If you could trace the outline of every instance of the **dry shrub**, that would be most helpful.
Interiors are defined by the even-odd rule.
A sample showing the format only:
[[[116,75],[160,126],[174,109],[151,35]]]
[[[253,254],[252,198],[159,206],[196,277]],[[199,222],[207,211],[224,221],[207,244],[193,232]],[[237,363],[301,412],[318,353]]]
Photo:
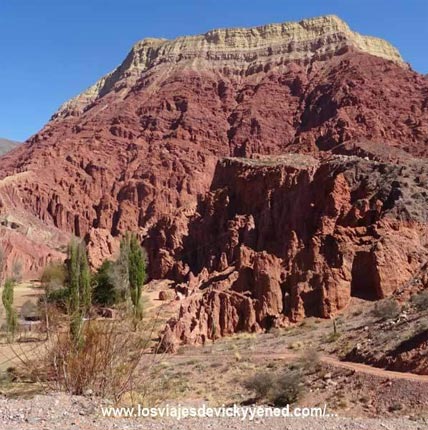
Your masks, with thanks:
[[[167,382],[161,376],[162,368],[156,367],[165,354],[159,354],[157,337],[162,306],[148,318],[140,322],[137,330],[133,330],[133,321],[124,309],[118,309],[118,317],[114,319],[92,319],[84,321],[81,343],[76,343],[70,335],[70,315],[65,314],[54,304],[49,303],[43,298],[38,302],[41,315],[40,328],[44,340],[37,338],[32,344],[15,343],[10,345],[15,361],[20,363],[15,367],[14,374],[17,379],[34,382],[48,391],[57,390],[79,395],[93,395],[110,399],[119,404],[131,398],[161,399],[167,392]]]
[[[21,306],[20,315],[21,313],[21,318],[25,320],[36,321],[40,319],[40,310],[38,305],[34,303],[30,300],[28,300],[24,302],[25,303]]]
[[[296,402],[302,393],[302,372],[298,369],[290,369],[289,368],[274,373],[265,371],[254,375],[244,381],[244,387],[255,394],[257,400],[261,401],[265,401],[276,406],[284,406]]]
[[[133,381],[132,376],[144,350],[143,340],[130,331],[125,331],[112,321],[94,321],[84,326],[84,341],[82,345],[76,347],[68,334],[59,335],[53,345],[46,359],[46,363],[51,379],[61,389],[74,394],[83,394],[90,390],[96,395],[104,397],[112,397],[117,400],[124,392],[129,391]]]
[[[423,291],[417,294],[416,294],[411,297],[411,302],[418,311],[428,310],[428,291]]]
[[[301,382],[302,378],[301,373],[297,370],[288,370],[282,372],[278,374],[274,384],[269,394],[269,400],[276,406],[285,406],[289,404],[295,403],[299,398],[301,394],[302,390],[302,386]]]
[[[48,338],[51,333],[54,333],[61,329],[64,324],[64,314],[62,310],[55,304],[47,303],[45,301],[41,301],[39,305],[41,326],[41,331],[45,333]]]
[[[400,314],[401,310],[401,306],[399,304],[395,299],[391,298],[386,299],[382,300],[375,303],[375,307],[373,311],[374,316],[384,321],[396,318]]]
[[[313,348],[307,348],[301,355],[298,364],[306,374],[313,374],[319,371],[321,367],[321,356],[318,350]]]
[[[254,375],[245,380],[243,384],[245,388],[252,392],[256,395],[257,399],[265,399],[268,395],[269,391],[270,391],[274,381],[274,377],[273,373],[269,372],[261,372]]]
[[[119,402],[124,395],[129,396],[129,393],[140,392],[144,386],[144,381],[150,373],[150,369],[161,359],[162,355],[152,353],[152,343],[153,327],[152,322],[141,326],[141,330],[136,332],[131,329],[131,323],[126,320],[94,320],[85,322],[83,329],[83,342],[77,346],[73,341],[67,328],[68,324],[62,324],[54,330],[50,330],[48,340],[38,345],[37,349],[30,354],[21,348],[15,350],[15,355],[21,362],[18,372],[19,378],[41,383],[49,390],[59,390],[78,395],[84,395],[89,394],[106,398]]]
[[[175,296],[175,291],[173,290],[161,290],[159,293],[159,297],[158,295],[159,300],[164,301],[170,301],[174,300]]]
[[[121,396],[119,404],[122,406],[136,405],[140,405],[144,407],[153,407],[171,399],[179,398],[183,388],[183,382],[180,376],[171,375],[160,362],[155,364],[149,365],[145,364],[145,370],[144,375],[141,376],[138,387],[132,391],[127,391]]]

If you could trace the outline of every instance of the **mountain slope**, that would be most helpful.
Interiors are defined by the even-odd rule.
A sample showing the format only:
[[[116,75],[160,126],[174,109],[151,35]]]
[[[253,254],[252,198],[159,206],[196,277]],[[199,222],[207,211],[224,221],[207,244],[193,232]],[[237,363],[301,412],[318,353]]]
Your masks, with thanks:
[[[223,157],[279,156],[288,153],[310,154],[316,160],[325,159],[333,152],[377,159],[384,163],[407,163],[414,157],[425,157],[428,152],[428,80],[410,69],[395,49],[386,42],[353,33],[343,21],[332,16],[250,29],[216,30],[205,34],[170,41],[150,39],[136,44],[121,66],[85,92],[63,105],[48,124],[25,144],[0,160],[0,238],[6,246],[9,259],[21,256],[28,272],[36,272],[47,260],[60,257],[64,245],[71,234],[85,238],[94,265],[111,256],[117,248],[118,237],[127,230],[137,231],[147,247],[152,277],[169,277],[188,284],[198,272],[211,271],[224,250],[218,247],[197,263],[184,257],[203,246],[192,231],[202,209],[197,197],[215,188],[214,178]],[[340,297],[329,308],[332,312],[346,305],[348,295],[337,294],[337,284],[326,279],[310,282],[304,287],[320,291],[328,285],[332,288],[327,298]],[[322,265],[313,266],[340,277],[341,290],[351,289],[352,269],[329,271],[335,260],[325,256]],[[240,213],[225,213],[222,225],[212,225],[205,237],[215,237],[235,215],[248,215],[259,210],[244,205]],[[397,276],[394,286],[405,281],[417,263],[417,259]],[[268,200],[260,222],[276,214]],[[288,269],[279,261],[278,275],[292,269],[293,258]],[[362,267],[365,256],[350,253],[349,258],[363,258],[354,263]],[[276,231],[265,232],[264,241],[273,240]],[[272,248],[260,246],[253,249],[273,254]],[[283,211],[280,223],[288,223],[287,213]],[[414,251],[420,254],[420,243],[414,242]],[[223,258],[225,269],[233,262]],[[317,293],[307,294],[316,302]],[[306,314],[294,308],[296,316]],[[308,243],[307,232],[300,232]],[[267,173],[262,169],[256,170],[261,175]],[[340,198],[334,192],[330,199]],[[320,214],[314,213],[313,223]]]

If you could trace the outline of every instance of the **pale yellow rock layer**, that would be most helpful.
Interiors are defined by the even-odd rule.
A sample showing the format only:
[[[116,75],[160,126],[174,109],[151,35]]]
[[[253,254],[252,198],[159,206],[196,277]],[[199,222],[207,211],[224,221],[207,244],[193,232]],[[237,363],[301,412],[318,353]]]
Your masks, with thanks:
[[[62,118],[71,112],[79,113],[98,98],[104,96],[121,82],[121,87],[130,88],[145,71],[168,64],[173,67],[214,70],[225,70],[237,74],[268,64],[280,66],[292,61],[308,61],[326,58],[348,47],[401,64],[405,64],[398,50],[385,40],[368,36],[363,36],[351,30],[346,23],[333,15],[299,21],[268,25],[246,29],[239,28],[213,30],[201,35],[180,37],[172,40],[148,38],[136,43],[122,64],[81,94],[65,103],[52,118]]]

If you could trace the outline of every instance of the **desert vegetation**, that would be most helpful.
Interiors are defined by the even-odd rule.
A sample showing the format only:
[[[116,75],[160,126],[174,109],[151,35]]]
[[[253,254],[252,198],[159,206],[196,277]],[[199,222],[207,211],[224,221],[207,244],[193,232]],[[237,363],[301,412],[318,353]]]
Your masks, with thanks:
[[[17,315],[16,311],[13,306],[14,296],[14,283],[12,279],[7,279],[5,282],[3,287],[2,298],[3,305],[6,313],[6,326],[7,332],[9,336],[9,339],[13,338],[17,327]]]
[[[37,299],[16,301],[17,285],[14,275],[4,276],[2,291],[4,306],[5,330],[16,360],[7,373],[9,379],[27,382],[40,389],[110,399],[116,404],[156,404],[168,399],[182,399],[196,394],[216,404],[220,402],[256,403],[280,406],[307,401],[314,386],[318,390],[327,390],[334,381],[331,370],[321,361],[324,354],[342,355],[356,346],[351,334],[362,321],[366,325],[368,337],[378,325],[393,324],[406,306],[391,298],[372,303],[370,310],[353,308],[350,312],[353,316],[347,320],[340,316],[331,320],[309,318],[285,328],[273,328],[262,337],[247,333],[242,333],[229,339],[220,338],[200,348],[182,347],[175,357],[158,353],[158,335],[163,326],[147,311],[145,298],[146,266],[145,253],[136,236],[128,234],[123,238],[117,258],[104,261],[96,271],[90,269],[84,244],[76,240],[70,242],[65,262],[52,262],[46,266],[40,279]],[[162,290],[153,290],[152,295],[163,305],[176,301],[174,291],[165,284]],[[425,294],[413,296],[409,303],[413,309],[423,309],[425,302]],[[36,323],[31,335],[18,333],[21,322]],[[346,407],[348,401],[337,394],[334,401],[337,407]],[[279,362],[280,353],[285,355],[285,361]],[[230,385],[234,383],[237,388],[231,391]],[[268,358],[261,361],[261,353]]]
[[[18,314],[14,301],[14,292],[18,277],[17,271],[12,270],[11,276],[6,276],[5,266],[1,265],[2,291],[2,301],[5,313],[5,328],[8,342],[12,342],[19,329],[19,324],[34,323],[32,338],[36,346],[29,351],[25,346],[31,338],[21,333],[16,344],[11,347],[18,365],[12,370],[22,379],[37,383],[41,386],[62,390],[74,394],[83,394],[87,392],[119,401],[122,396],[133,391],[134,387],[142,382],[145,355],[150,355],[154,350],[154,321],[143,321],[143,310],[142,291],[146,278],[146,264],[145,253],[135,234],[126,234],[121,243],[120,254],[116,260],[104,262],[99,269],[93,272],[90,268],[84,243],[73,239],[69,244],[65,262],[50,262],[44,270],[40,280],[39,293],[36,300],[27,300],[22,304]],[[135,376],[138,367],[139,378]]]
[[[257,400],[267,402],[275,406],[283,406],[294,403],[299,399],[303,389],[303,379],[301,371],[298,369],[290,369],[288,368],[281,371],[266,371],[256,374],[244,381],[244,385],[247,389],[255,394]]]
[[[382,320],[389,320],[397,317],[400,313],[401,307],[397,301],[393,298],[389,298],[376,302],[373,312],[375,316]]]
[[[22,318],[37,319],[39,329],[37,348],[30,352],[17,334],[10,345],[19,359],[4,374],[2,386],[22,384],[15,392],[28,385],[40,391],[76,394],[89,401],[96,399],[107,399],[117,406],[142,405],[152,406],[167,402],[198,398],[214,406],[232,403],[247,405],[253,403],[281,407],[287,405],[316,405],[326,401],[336,411],[347,411],[352,403],[354,409],[370,415],[375,380],[360,379],[351,371],[330,365],[324,361],[326,355],[340,356],[343,350],[356,344],[352,337],[355,330],[363,324],[368,327],[366,332],[369,337],[378,325],[393,324],[396,320],[389,311],[380,311],[376,303],[349,309],[349,315],[338,316],[335,320],[309,318],[285,328],[274,327],[264,334],[242,333],[229,337],[222,337],[201,347],[182,346],[176,354],[160,354],[157,350],[157,337],[162,325],[157,325],[147,303],[147,292],[151,289],[152,297],[156,297],[160,306],[175,302],[172,289],[165,283],[161,291],[142,283],[140,305],[142,316],[136,317],[135,302],[132,298],[131,282],[126,268],[129,261],[129,249],[123,246],[116,260],[106,261],[96,270],[88,272],[85,250],[81,243],[71,242],[68,252],[68,257],[64,263],[52,263],[47,266],[40,281],[40,295],[37,301],[14,301],[14,307],[22,303],[15,313]],[[407,406],[392,396],[390,403],[400,405],[400,409],[382,409],[390,416],[406,410]],[[143,261],[134,266],[144,268],[144,250],[136,253]],[[413,298],[410,302],[412,308],[417,308]],[[367,386],[371,387],[371,395],[367,395]],[[399,304],[400,309],[407,308],[406,304]],[[409,397],[411,403],[416,394]]]

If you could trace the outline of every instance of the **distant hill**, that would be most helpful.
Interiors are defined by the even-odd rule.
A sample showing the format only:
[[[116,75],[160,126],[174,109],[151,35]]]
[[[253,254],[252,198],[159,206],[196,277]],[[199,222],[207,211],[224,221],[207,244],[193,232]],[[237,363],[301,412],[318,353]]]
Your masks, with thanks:
[[[13,149],[21,143],[10,140],[2,138],[0,138],[0,155],[2,155]]]

